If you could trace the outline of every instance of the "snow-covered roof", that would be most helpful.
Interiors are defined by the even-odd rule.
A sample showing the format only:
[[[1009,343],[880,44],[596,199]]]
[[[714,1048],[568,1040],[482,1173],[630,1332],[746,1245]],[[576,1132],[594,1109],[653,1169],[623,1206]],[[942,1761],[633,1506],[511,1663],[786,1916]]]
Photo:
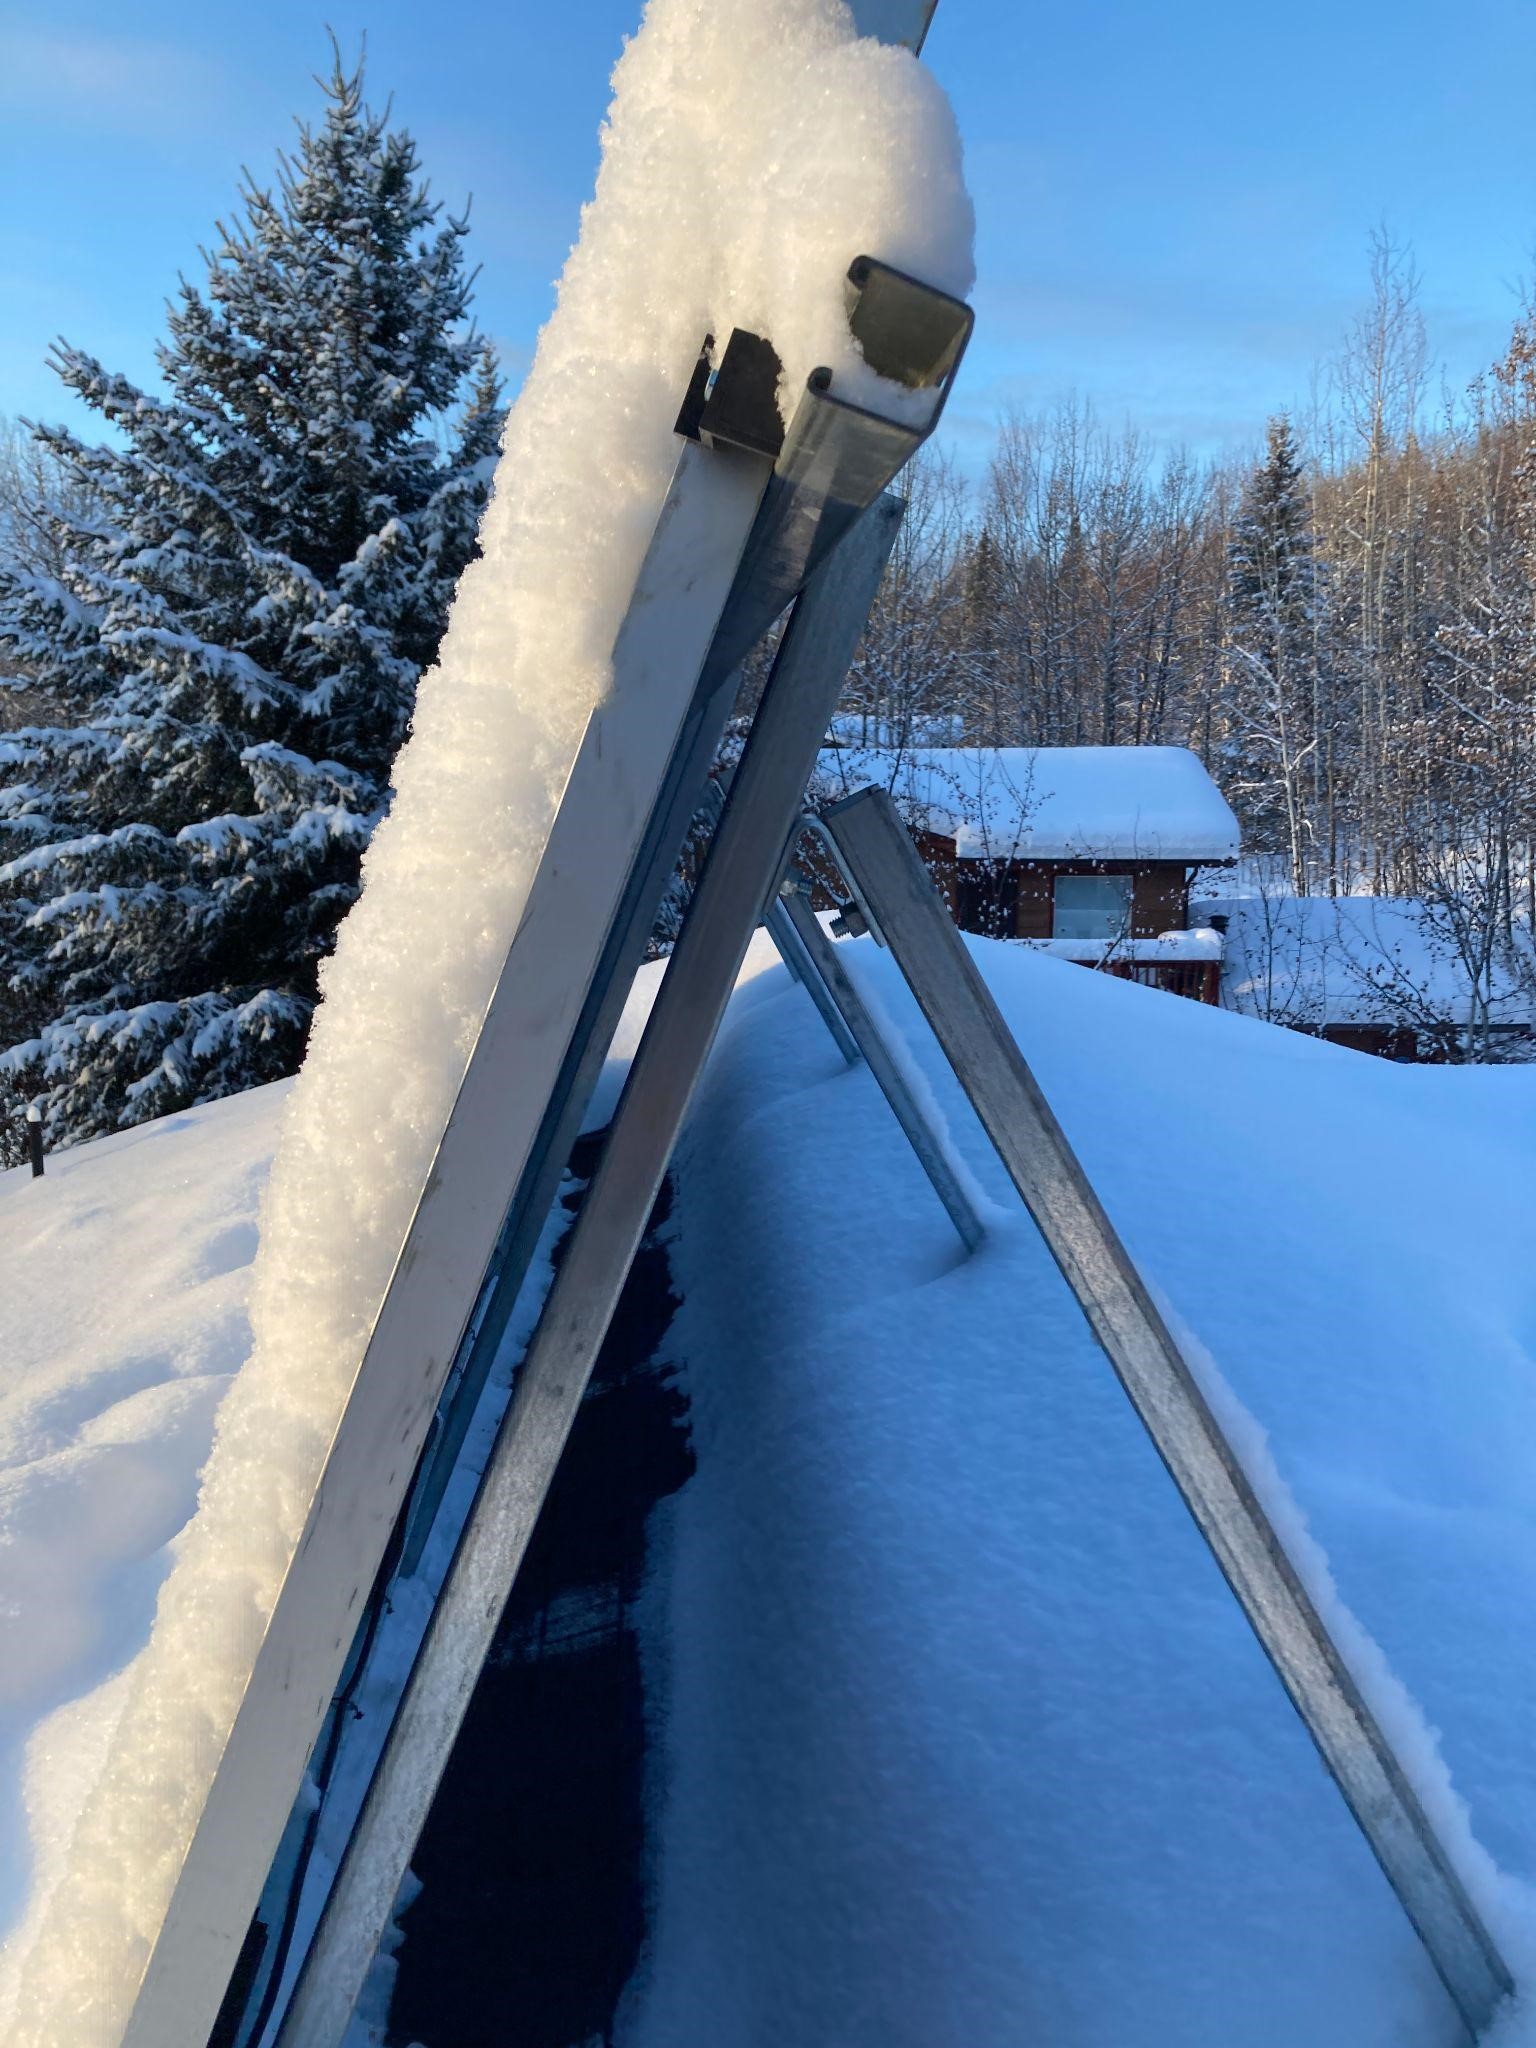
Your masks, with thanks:
[[[983,748],[927,747],[905,750],[845,746],[825,749],[819,757],[818,786],[823,794],[841,795],[875,782],[889,788],[911,823],[955,839],[959,857],[1039,859],[1120,858],[1212,864],[1235,860],[1240,852],[1240,830],[1235,816],[1195,753],[1180,747]]]
[[[1427,1026],[1467,1021],[1473,984],[1447,919],[1430,905],[1411,899],[1366,897],[1302,898],[1261,894],[1200,902],[1198,916],[1225,915],[1228,920],[1223,993],[1226,1006],[1277,1021],[1312,1026],[1374,1024]],[[1485,985],[1492,1023],[1526,1025],[1536,1020],[1536,1003],[1508,962],[1495,966]]]

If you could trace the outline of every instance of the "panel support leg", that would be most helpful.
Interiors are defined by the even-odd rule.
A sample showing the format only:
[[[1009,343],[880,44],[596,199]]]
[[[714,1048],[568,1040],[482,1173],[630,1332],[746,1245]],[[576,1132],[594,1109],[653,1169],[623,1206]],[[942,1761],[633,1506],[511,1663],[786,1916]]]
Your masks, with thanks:
[[[785,901],[775,899],[768,907],[763,920],[764,926],[788,971],[805,989],[845,1062],[855,1067],[862,1061],[859,1045],[803,941]]]
[[[781,898],[781,908],[804,948],[816,976],[820,980],[873,1075],[968,1252],[978,1251],[986,1231],[971,1197],[873,1017],[809,904],[799,895]]]
[[[1258,1637],[1469,2029],[1480,2034],[1514,1986],[1508,1970],[1399,1761],[1372,1713],[1180,1350],[1025,1061],[886,792],[871,788],[822,813],[840,860],[873,910],[897,964]]]

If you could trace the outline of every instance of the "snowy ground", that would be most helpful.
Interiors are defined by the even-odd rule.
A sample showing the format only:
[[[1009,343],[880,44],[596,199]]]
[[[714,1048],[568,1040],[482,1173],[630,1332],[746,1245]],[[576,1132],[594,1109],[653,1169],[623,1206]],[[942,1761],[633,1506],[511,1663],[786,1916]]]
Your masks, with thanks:
[[[247,1354],[246,1286],[257,1243],[256,1215],[287,1087],[285,1083],[52,1157],[40,1183],[22,1169],[0,1175],[0,1286],[4,1339],[0,1360],[0,1934],[10,1934],[53,1876],[55,1856],[121,1704],[116,1675],[147,1637],[158,1590],[196,1499],[198,1471],[209,1450],[215,1408]],[[35,1729],[28,1773],[25,1744]]]
[[[865,1073],[843,1070],[807,1003],[758,947],[689,1127],[673,1249],[701,1469],[665,1514],[650,1619],[658,1851],[653,1948],[618,2037],[641,2048],[755,2048],[770,2041],[1058,2048],[1450,2048],[1458,2032],[1443,1995],[1048,1261],[934,1060],[923,1062],[992,1208],[989,1245],[968,1263]],[[1526,1070],[1402,1069],[1014,949],[975,942],[1001,1000],[1146,1272],[1261,1424],[1350,1605],[1420,1703],[1510,1901],[1536,1865],[1536,1763],[1525,1722],[1535,1677],[1535,1290],[1526,1219],[1536,1160],[1536,1078]],[[268,1090],[55,1159],[45,1183],[0,1176],[0,1287],[7,1339],[0,1381],[0,1932],[45,1888],[190,1506],[217,1396],[245,1351],[244,1278],[282,1090]],[[862,941],[849,954],[889,1012],[910,1022],[887,962]]]

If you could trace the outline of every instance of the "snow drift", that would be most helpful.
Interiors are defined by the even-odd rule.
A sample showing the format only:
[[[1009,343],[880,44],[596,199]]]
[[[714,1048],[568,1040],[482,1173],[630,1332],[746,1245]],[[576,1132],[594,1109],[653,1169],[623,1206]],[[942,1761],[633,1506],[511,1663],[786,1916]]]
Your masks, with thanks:
[[[0,1926],[12,1958],[23,1952],[60,1871],[79,1809],[123,1708],[129,1662],[147,1639],[161,1582],[194,1506],[217,1407],[250,1350],[246,1303],[260,1194],[267,1180],[286,1083],[57,1155],[37,1183],[22,1169],[0,1176],[0,1287],[6,1338],[0,1373]]]
[[[909,54],[857,38],[843,0],[654,0],[617,68],[597,188],[507,435],[479,560],[461,585],[438,669],[423,681],[413,733],[398,763],[396,801],[365,862],[363,896],[343,927],[305,1067],[286,1112],[251,1290],[253,1357],[222,1413],[198,1508],[163,1591],[152,1641],[129,1676],[115,1737],[31,1942],[12,1945],[0,1983],[0,2010],[13,2048],[108,2048],[118,2038],[377,1307],[513,929],[584,721],[605,686],[610,648],[675,457],[672,422],[702,335],[740,325],[774,337],[790,392],[821,362],[854,397],[867,375],[847,334],[841,283],[852,256],[870,252],[958,295],[971,284],[971,219],[954,125],[941,92]]]

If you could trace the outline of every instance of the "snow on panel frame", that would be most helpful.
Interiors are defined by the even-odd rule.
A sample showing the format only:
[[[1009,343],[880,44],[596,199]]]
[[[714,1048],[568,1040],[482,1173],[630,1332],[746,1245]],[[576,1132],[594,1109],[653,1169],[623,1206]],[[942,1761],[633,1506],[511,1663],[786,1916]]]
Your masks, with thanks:
[[[180,1540],[149,1644],[121,1675],[122,1714],[95,1781],[46,1804],[57,1884],[30,1906],[0,1965],[0,2020],[11,2048],[115,2048],[313,1492],[317,1476],[519,914],[585,719],[608,686],[608,655],[676,456],[671,423],[702,333],[738,325],[774,337],[790,394],[823,362],[856,393],[865,370],[847,332],[842,283],[851,257],[867,252],[958,296],[970,290],[972,221],[953,120],[943,94],[907,51],[860,39],[843,0],[653,0],[616,70],[598,183],[507,436],[478,559],[462,582],[438,668],[423,680],[412,735],[397,764],[395,805],[366,859],[364,891],[328,967],[310,1054],[287,1107],[252,1287],[253,1352],[222,1412],[196,1515]]]

